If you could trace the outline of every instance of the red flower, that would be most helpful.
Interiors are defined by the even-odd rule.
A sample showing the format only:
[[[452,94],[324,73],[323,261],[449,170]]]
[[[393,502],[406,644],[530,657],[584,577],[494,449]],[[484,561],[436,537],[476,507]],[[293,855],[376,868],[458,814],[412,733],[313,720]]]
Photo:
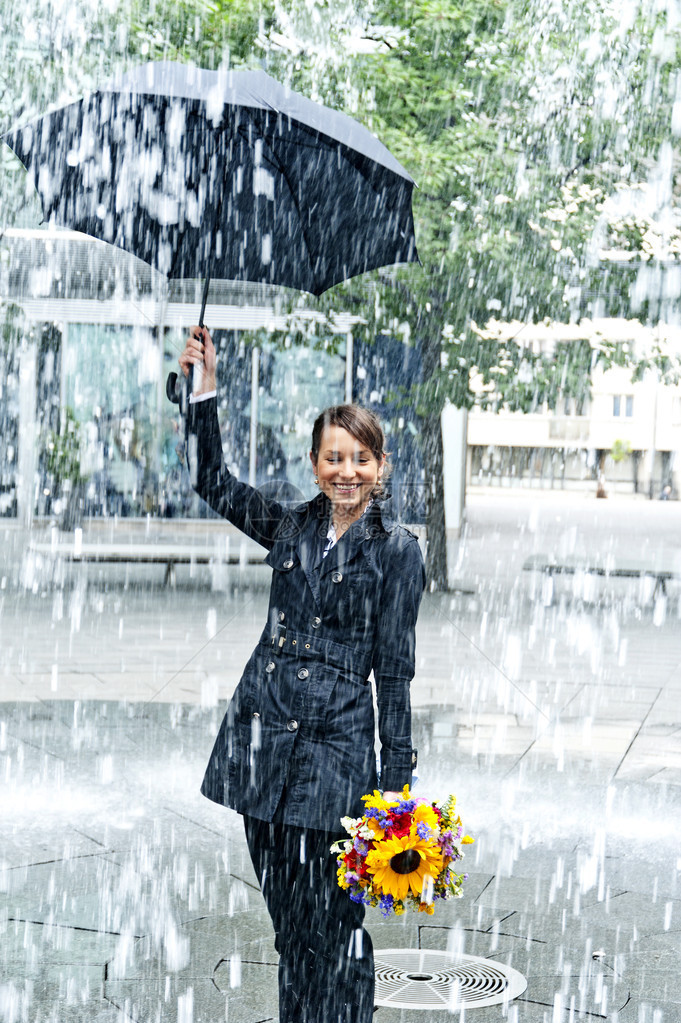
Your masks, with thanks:
[[[409,833],[412,821],[411,815],[407,813],[395,817],[391,823],[390,830],[390,837],[404,837]]]
[[[353,849],[343,857],[345,863],[346,869],[361,876],[366,876],[366,871],[365,860]]]

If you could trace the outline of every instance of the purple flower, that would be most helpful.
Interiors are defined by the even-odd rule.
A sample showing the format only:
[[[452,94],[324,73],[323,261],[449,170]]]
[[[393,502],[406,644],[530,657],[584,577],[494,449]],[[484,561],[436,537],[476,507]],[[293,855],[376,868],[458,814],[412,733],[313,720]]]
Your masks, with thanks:
[[[422,822],[417,825],[416,831],[420,839],[428,841],[430,839],[432,834],[431,829],[427,823]]]
[[[368,853],[369,848],[367,842],[359,838],[355,838],[353,845],[354,850],[362,857],[366,857]]]
[[[379,907],[383,915],[387,917],[393,909],[393,904],[394,900],[392,894],[386,894],[381,897],[379,904]]]

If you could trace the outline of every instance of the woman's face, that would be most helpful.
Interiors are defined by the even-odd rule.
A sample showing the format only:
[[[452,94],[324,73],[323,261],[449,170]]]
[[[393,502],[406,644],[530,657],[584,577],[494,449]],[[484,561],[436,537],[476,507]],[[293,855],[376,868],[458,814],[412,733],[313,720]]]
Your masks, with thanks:
[[[317,463],[311,452],[311,459],[321,489],[337,510],[350,515],[359,515],[368,501],[375,486],[383,472],[385,456],[379,462],[370,449],[364,447],[360,441],[342,427],[330,425],[323,429]]]

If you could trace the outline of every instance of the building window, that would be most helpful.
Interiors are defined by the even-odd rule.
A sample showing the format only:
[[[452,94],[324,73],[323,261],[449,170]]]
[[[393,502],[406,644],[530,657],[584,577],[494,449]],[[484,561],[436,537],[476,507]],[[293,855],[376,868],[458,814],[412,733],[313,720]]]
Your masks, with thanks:
[[[628,418],[633,418],[633,395],[613,395],[613,417],[620,417],[623,415]]]

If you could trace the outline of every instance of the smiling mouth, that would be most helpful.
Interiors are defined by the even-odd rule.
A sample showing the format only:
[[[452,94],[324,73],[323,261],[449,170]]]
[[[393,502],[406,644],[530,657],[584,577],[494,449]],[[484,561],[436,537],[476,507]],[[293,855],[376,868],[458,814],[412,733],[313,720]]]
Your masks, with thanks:
[[[337,482],[334,486],[339,492],[344,493],[350,493],[360,488],[360,483],[350,484],[339,484]]]

